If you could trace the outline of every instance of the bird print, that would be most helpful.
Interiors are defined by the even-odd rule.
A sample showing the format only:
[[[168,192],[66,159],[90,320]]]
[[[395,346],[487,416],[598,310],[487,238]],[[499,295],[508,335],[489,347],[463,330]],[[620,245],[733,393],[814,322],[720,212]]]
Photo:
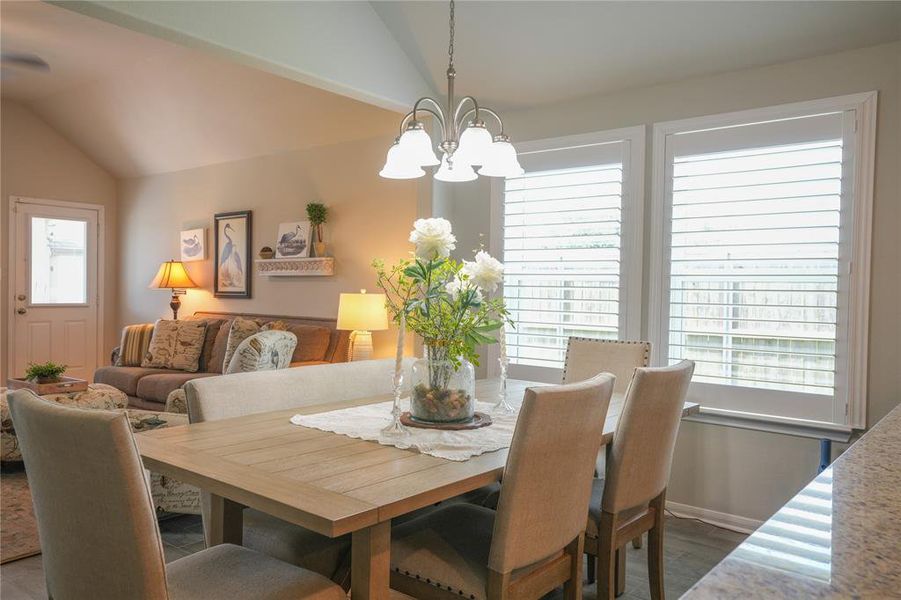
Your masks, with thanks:
[[[232,238],[229,234],[229,231],[235,231],[231,224],[227,223],[223,229],[223,234],[227,241],[222,250],[218,267],[220,286],[228,288],[242,288],[244,284],[243,280],[244,274],[243,261],[235,244]]]
[[[192,238],[186,239],[182,239],[182,255],[189,257],[194,257],[201,253],[203,248],[196,234]]]

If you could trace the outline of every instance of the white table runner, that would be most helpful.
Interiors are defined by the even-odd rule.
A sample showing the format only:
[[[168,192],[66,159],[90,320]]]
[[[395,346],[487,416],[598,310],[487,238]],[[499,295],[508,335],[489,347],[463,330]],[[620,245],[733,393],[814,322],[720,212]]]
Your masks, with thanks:
[[[516,412],[507,414],[492,414],[494,404],[476,401],[475,410],[491,415],[492,425],[477,429],[452,431],[408,427],[410,434],[402,437],[383,436],[380,431],[391,422],[392,402],[387,402],[348,408],[308,415],[294,415],[290,420],[295,425],[313,428],[405,449],[413,448],[424,454],[455,461],[464,461],[474,456],[508,447],[511,443],[518,414],[518,404]],[[401,401],[402,411],[409,411],[409,398]]]

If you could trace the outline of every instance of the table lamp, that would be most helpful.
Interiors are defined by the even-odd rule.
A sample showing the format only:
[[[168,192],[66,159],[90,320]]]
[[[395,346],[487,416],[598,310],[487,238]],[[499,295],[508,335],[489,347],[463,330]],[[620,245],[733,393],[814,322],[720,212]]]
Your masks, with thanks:
[[[170,260],[162,263],[157,274],[149,286],[149,288],[156,289],[170,289],[172,294],[170,302],[170,307],[173,312],[173,319],[177,321],[177,316],[181,303],[179,296],[186,294],[186,289],[198,287],[188,275],[182,262],[180,261]]]
[[[365,289],[358,294],[354,293],[340,293],[337,323],[337,330],[351,330],[348,351],[349,361],[367,360],[371,358],[373,349],[371,331],[388,329],[388,320],[385,305],[386,298],[384,294],[367,294]]]

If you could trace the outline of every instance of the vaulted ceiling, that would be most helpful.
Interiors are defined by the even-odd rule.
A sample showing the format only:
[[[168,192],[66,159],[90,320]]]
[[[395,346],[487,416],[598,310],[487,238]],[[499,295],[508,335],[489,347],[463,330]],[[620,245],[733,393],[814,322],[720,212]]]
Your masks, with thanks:
[[[443,2],[253,2],[155,1],[21,2],[5,0],[0,4],[0,41],[4,51],[34,52],[51,64],[50,72],[6,70],[0,87],[3,97],[24,103],[118,177],[132,177],[377,136],[392,137],[398,114],[421,94],[444,93],[447,55],[447,5]],[[491,2],[472,0],[457,2],[456,57],[458,92],[475,94],[483,103],[505,111],[718,72],[776,63],[901,39],[901,2],[571,2],[567,1]]]

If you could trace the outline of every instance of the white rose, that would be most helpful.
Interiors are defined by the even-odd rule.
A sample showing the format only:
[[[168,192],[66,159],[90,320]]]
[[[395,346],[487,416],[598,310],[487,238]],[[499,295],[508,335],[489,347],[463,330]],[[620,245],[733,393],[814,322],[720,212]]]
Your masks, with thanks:
[[[461,278],[457,277],[444,286],[446,291],[454,300],[458,299],[460,294],[471,287],[468,281],[463,281]],[[481,292],[477,288],[473,288],[475,292],[473,298],[474,301],[480,303],[482,300]]]
[[[436,258],[446,258],[455,247],[456,237],[452,234],[450,221],[440,218],[417,219],[414,224],[414,228],[410,235],[409,241],[416,246],[415,253],[417,257],[428,260]]]
[[[467,275],[469,280],[486,292],[491,293],[495,291],[503,279],[504,265],[484,251],[479,251],[475,256],[475,262],[464,261],[462,272]]]

